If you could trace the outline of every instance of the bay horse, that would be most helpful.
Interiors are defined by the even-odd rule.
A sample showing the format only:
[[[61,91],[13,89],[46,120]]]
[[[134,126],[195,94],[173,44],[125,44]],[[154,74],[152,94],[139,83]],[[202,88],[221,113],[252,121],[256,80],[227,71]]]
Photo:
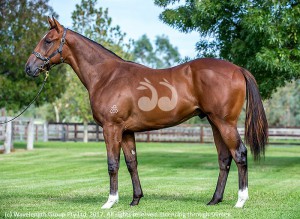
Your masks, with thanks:
[[[194,116],[207,117],[212,129],[218,155],[219,169],[219,176],[214,194],[208,205],[214,205],[222,201],[225,187],[232,160],[234,160],[238,168],[239,187],[238,194],[238,200],[235,207],[243,207],[248,198],[247,150],[237,130],[237,122],[246,98],[245,139],[256,161],[264,154],[268,136],[268,126],[262,102],[255,79],[250,72],[238,66],[226,61],[210,58],[197,59],[168,69],[152,69],[136,63],[124,60],[101,45],[75,32],[65,28],[54,18],[47,18],[51,29],[40,41],[26,63],[25,70],[29,76],[36,77],[45,70],[49,70],[51,66],[61,63],[66,63],[70,65],[88,91],[92,111],[94,120],[102,127],[106,146],[107,154],[108,171],[110,179],[110,192],[107,202],[101,207],[105,209],[110,208],[119,200],[118,189],[118,173],[121,147],[124,154],[127,167],[131,177],[133,188],[133,199],[130,206],[138,205],[143,194],[137,170],[137,153],[134,133],[174,126],[181,123]]]

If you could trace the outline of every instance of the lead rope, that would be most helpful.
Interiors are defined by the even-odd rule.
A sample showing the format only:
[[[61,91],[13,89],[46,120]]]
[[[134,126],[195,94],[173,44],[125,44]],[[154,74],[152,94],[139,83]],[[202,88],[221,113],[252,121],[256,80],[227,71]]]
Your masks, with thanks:
[[[42,85],[37,94],[34,98],[30,103],[23,111],[13,118],[9,120],[4,122],[0,122],[0,124],[5,124],[14,120],[20,116],[34,103],[41,93],[46,83],[47,79],[49,75],[49,71],[46,71],[45,69],[45,75],[46,75]]]

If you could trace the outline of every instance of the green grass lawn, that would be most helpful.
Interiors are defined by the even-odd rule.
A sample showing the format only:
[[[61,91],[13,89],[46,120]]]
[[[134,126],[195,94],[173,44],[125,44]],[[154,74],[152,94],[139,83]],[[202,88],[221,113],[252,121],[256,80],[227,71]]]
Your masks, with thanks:
[[[154,218],[158,217],[163,218],[300,218],[300,146],[269,146],[266,153],[266,159],[259,164],[254,163],[249,155],[249,192],[250,198],[243,209],[233,208],[237,200],[238,184],[237,170],[234,162],[229,176],[223,202],[215,206],[207,206],[206,204],[211,198],[215,189],[218,173],[217,154],[214,145],[155,143],[138,143],[137,149],[139,164],[140,179],[145,197],[141,199],[140,205],[132,208],[128,206],[132,198],[132,188],[131,181],[122,155],[119,176],[119,188],[120,202],[111,210],[102,210],[101,206],[106,202],[109,191],[109,180],[107,172],[106,152],[104,143],[73,143],[52,142],[48,143],[36,143],[35,150],[31,151],[24,150],[26,144],[20,143],[15,145],[16,151],[8,155],[0,155],[0,218]]]

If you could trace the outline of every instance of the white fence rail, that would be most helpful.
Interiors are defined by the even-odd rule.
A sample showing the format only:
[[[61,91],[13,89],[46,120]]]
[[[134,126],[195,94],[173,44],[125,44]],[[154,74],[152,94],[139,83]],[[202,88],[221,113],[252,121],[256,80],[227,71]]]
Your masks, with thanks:
[[[84,136],[84,125],[80,123],[50,123],[36,122],[30,123],[30,119],[25,119],[12,122],[12,141],[28,141],[28,149],[33,148],[33,140],[38,141],[82,141]],[[159,130],[136,133],[136,141],[153,142],[197,142],[204,143],[213,142],[213,137],[211,127],[208,125],[192,125],[182,124],[177,126]],[[300,127],[295,127],[291,128],[270,128],[269,131],[270,140],[284,140],[289,139],[300,140]],[[103,129],[95,124],[88,124],[88,141],[103,141]],[[0,142],[5,140],[6,130],[7,125],[0,125]],[[244,128],[238,128],[239,132],[243,139],[244,132]],[[0,121],[3,121],[4,119],[0,117]],[[30,127],[29,124],[33,124]]]

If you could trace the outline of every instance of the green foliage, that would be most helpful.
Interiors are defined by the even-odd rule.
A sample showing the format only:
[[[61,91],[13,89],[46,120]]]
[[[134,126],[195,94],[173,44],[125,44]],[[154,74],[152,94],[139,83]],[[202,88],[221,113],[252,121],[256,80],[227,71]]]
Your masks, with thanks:
[[[298,80],[282,88],[278,89],[278,91],[272,95],[272,98],[268,100],[264,103],[269,124],[269,125],[274,126],[278,126],[282,127],[289,126],[295,127],[296,126],[300,127],[300,80]]]
[[[153,68],[166,68],[178,63],[180,60],[180,55],[176,46],[175,48],[170,42],[167,36],[161,35],[163,36],[156,36],[155,43],[154,42],[155,48],[154,48],[150,41],[150,40],[146,35],[144,35],[134,43],[133,53],[133,57],[134,61],[141,63]]]
[[[126,33],[122,32],[119,26],[112,26],[112,18],[108,14],[108,9],[103,9],[102,7],[96,8],[97,0],[81,0],[81,4],[76,4],[76,8],[72,14],[73,26],[73,30],[79,33],[92,40],[97,42],[102,45],[106,48],[112,51],[121,57],[125,59],[131,59],[131,55],[129,51],[131,47],[131,42],[127,43],[126,44],[125,39]]]
[[[0,3],[1,10],[0,11],[0,54],[0,108],[4,107],[9,110],[17,110],[29,104],[36,94],[43,81],[43,77],[35,78],[31,78],[25,75],[24,67],[27,60],[36,45],[48,29],[47,15],[53,15],[57,17],[53,10],[48,4],[48,0],[34,0],[30,1],[24,0],[5,0]],[[65,87],[65,84],[63,79],[65,70],[64,67],[58,67],[50,71],[51,75],[41,96],[36,103],[36,105],[40,105],[46,102],[52,102],[61,95]]]
[[[166,9],[161,13],[160,19],[171,26],[184,32],[197,31],[203,36],[197,44],[197,49],[200,56],[213,56],[222,58],[233,62],[250,70],[256,78],[260,88],[261,93],[264,98],[269,98],[277,87],[283,86],[287,82],[300,78],[300,66],[299,62],[300,56],[300,5],[296,0],[270,1],[259,0],[255,1],[237,0],[228,1],[208,0],[187,0],[183,2],[176,0],[154,0],[155,4]],[[177,3],[176,7],[166,7],[174,5],[172,4]]]
[[[79,79],[73,71],[69,68],[69,72],[68,76],[66,80],[69,86],[68,87],[66,91],[63,95],[61,99],[57,100],[54,104],[54,107],[58,107],[57,108],[62,115],[61,114],[62,119],[66,121],[81,122],[88,122],[93,120],[88,93],[85,87],[84,87]],[[76,95],[73,94],[76,93]]]
[[[97,42],[123,58],[131,58],[131,54],[124,50],[130,50],[131,42],[125,43],[125,39],[126,34],[121,31],[119,26],[112,26],[112,20],[108,13],[108,9],[96,8],[97,0],[82,0],[80,4],[76,4],[76,9],[72,12],[73,30],[92,40]],[[72,70],[68,67],[68,73],[65,81],[68,86],[65,93],[63,94],[62,98],[56,100],[52,105],[47,106],[51,108],[52,113],[49,113],[48,120],[60,122],[60,121],[79,122],[88,122],[93,120],[88,93],[86,89]],[[73,95],[75,91],[76,95]]]

